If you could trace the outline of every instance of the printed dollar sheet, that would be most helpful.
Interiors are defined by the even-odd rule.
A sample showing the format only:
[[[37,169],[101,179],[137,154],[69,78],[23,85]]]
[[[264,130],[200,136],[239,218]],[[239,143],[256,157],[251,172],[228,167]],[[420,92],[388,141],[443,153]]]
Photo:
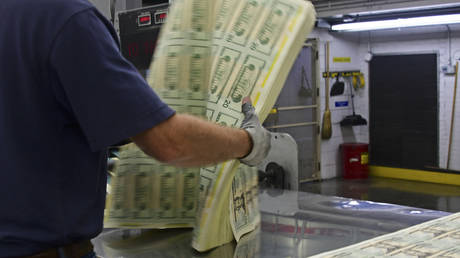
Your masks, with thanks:
[[[134,143],[120,149],[120,160],[114,172],[114,177],[110,185],[111,193],[108,198],[104,224],[105,227],[154,228],[194,227],[197,215],[200,168],[191,168],[183,169],[163,164],[146,155]],[[210,74],[212,43],[212,33],[214,21],[214,1],[178,1],[172,8],[167,22],[161,33],[151,66],[148,80],[149,84],[162,99],[166,103],[179,113],[186,113],[205,118]]]
[[[255,228],[260,222],[260,214],[258,204],[258,172],[256,167],[251,167],[241,164],[240,164],[232,182],[229,205],[230,216],[230,221],[233,233],[236,240],[239,241],[243,235],[255,229]]]
[[[451,215],[430,221],[401,230],[394,233],[388,234],[353,245],[336,250],[312,256],[316,258],[323,257],[337,258],[356,257],[396,257],[400,258],[425,257],[460,257],[460,213],[456,213]]]
[[[162,30],[152,63],[148,82],[161,98],[180,113],[188,113],[206,118],[211,121],[225,126],[240,127],[243,118],[241,107],[243,97],[250,95],[261,122],[265,119],[276,100],[292,65],[315,21],[315,12],[311,3],[300,0],[176,0],[171,8],[167,21]],[[163,165],[145,156],[134,145],[122,150],[122,156],[111,185],[112,193],[109,198],[105,221],[105,227],[124,227],[163,228],[195,225],[192,246],[200,252],[230,242],[255,229],[260,220],[257,204],[257,169],[241,165],[235,160],[199,169],[181,169]],[[198,179],[200,183],[193,188],[191,183]],[[196,212],[193,220],[187,215]],[[151,182],[151,189],[146,189],[147,184]]]
[[[243,97],[250,95],[257,113],[262,122],[267,116],[279,94],[290,69],[315,21],[315,11],[310,2],[299,0],[216,0],[215,5],[215,22],[212,55],[214,57],[211,68],[210,84],[206,115],[209,120],[227,126],[239,127],[242,121],[241,104]],[[235,160],[201,169],[200,202],[200,209],[194,232],[193,247],[201,252],[231,241],[236,238],[237,242],[242,235],[255,229],[260,219],[258,215],[250,215],[250,208],[243,210],[238,201],[238,195],[243,189],[231,189],[235,186],[243,186],[234,182],[230,184],[237,173],[236,178],[242,178],[241,173],[246,170],[239,168],[239,162]]]
[[[192,227],[196,218],[199,177],[199,170],[192,168],[188,168],[180,169],[162,164],[143,153],[135,144],[130,144],[123,147],[120,151],[120,160],[117,165],[111,184],[112,191],[108,200],[104,226],[111,228],[115,227],[138,228],[161,228]]]

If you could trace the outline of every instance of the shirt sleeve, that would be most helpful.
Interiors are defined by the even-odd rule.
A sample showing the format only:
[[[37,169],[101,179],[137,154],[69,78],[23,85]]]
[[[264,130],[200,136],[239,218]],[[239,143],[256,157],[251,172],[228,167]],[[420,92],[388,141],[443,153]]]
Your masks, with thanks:
[[[88,9],[72,16],[57,36],[53,44],[50,54],[50,65],[57,75],[70,108],[88,141],[90,146],[93,151],[99,150],[133,136],[158,124],[173,115],[175,111],[163,103],[133,66],[121,54],[117,44],[117,39],[113,37],[114,29],[109,25],[105,25],[94,9]]]

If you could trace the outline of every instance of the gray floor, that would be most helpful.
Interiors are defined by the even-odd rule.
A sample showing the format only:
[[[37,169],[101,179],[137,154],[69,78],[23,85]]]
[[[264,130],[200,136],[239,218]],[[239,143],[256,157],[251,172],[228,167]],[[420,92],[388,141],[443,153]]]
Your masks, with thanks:
[[[460,212],[460,186],[447,185],[394,179],[372,177],[367,179],[345,179],[339,178],[307,183],[302,184],[300,190],[302,191],[327,195],[344,197],[379,202],[410,206],[414,207],[451,212]]]

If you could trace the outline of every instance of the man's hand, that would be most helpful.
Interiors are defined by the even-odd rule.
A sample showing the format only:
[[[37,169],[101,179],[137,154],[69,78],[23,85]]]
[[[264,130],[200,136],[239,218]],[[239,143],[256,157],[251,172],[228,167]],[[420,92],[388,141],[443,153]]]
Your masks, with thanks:
[[[241,162],[247,165],[251,166],[255,166],[261,163],[267,156],[271,146],[271,136],[270,132],[263,128],[261,124],[253,106],[249,97],[246,97],[243,101],[242,111],[245,117],[242,123],[241,128],[247,131],[250,136],[252,140],[252,149],[248,155],[240,159]]]

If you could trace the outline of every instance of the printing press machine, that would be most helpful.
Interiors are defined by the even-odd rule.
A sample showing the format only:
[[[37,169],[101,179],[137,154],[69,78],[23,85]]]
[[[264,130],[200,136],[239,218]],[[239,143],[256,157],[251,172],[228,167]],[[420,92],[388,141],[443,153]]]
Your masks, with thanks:
[[[259,205],[261,216],[261,225],[254,231],[244,236],[238,243],[232,242],[201,254],[191,248],[193,229],[106,229],[96,238],[92,240],[97,255],[101,257],[219,257],[305,257],[340,248],[385,234],[448,215],[450,213],[402,206],[307,193],[298,191],[299,177],[296,142],[289,134],[272,134],[272,149],[266,161],[259,166],[259,180],[260,184]],[[143,76],[148,75],[148,68],[156,43],[160,28],[167,14],[168,4],[120,12],[115,19],[120,38],[123,53],[136,67]]]
[[[201,254],[191,248],[193,229],[106,229],[96,238],[92,240],[97,255],[101,257],[122,257],[126,258],[161,257],[214,257],[218,258],[231,257],[306,257],[347,246],[431,220],[449,215],[450,213],[375,202],[328,196],[296,191],[298,183],[297,150],[297,145],[295,141],[290,135],[282,133],[274,133],[271,140],[272,147],[267,158],[259,167],[259,207],[261,214],[261,224],[256,230],[244,236],[238,243],[234,241]]]
[[[446,212],[422,209],[403,206],[307,193],[276,189],[261,189],[259,196],[259,205],[261,213],[261,223],[258,229],[242,238],[238,243],[232,242],[205,253],[198,253],[191,248],[192,229],[141,230],[137,229],[107,229],[97,237],[93,241],[97,255],[104,257],[134,257],[138,258],[151,257],[306,257],[346,246],[412,226],[430,220],[450,215]]]

